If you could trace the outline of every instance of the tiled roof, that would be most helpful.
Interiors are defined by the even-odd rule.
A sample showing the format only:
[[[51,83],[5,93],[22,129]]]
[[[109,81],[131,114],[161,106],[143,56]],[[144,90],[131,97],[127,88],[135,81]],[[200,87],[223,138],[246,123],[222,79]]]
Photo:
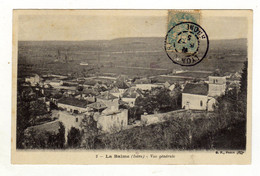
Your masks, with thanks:
[[[112,93],[120,93],[119,89],[116,87],[115,87],[108,92]]]
[[[140,95],[141,95],[143,94],[139,91],[141,90],[137,90],[130,88],[126,90],[126,91],[122,96],[122,97],[127,98],[136,98]]]
[[[61,94],[54,94],[49,97],[51,98],[59,99],[64,95]]]
[[[134,81],[136,82],[133,83],[138,84],[151,84],[151,80],[146,78],[142,79],[138,79]]]
[[[126,92],[121,96],[124,98],[137,98],[138,96],[138,94],[137,93],[133,91],[128,91],[130,92]]]
[[[46,79],[45,84],[54,83],[60,83],[61,81],[62,80],[58,80],[52,79],[54,80],[47,80]]]
[[[89,85],[94,86],[96,83],[96,81],[92,80],[85,80],[84,85]]]
[[[198,84],[188,83],[187,85],[186,83],[185,89],[184,87],[183,93],[193,94],[202,95],[207,95],[208,93],[208,84]]]
[[[89,102],[85,100],[81,100],[74,98],[68,97],[65,97],[61,98],[59,101],[58,99],[58,103],[69,105],[83,108],[86,108],[89,103],[87,103]]]
[[[98,95],[99,93],[97,91],[90,89],[84,89],[82,93],[88,95]]]
[[[128,103],[122,100],[119,100],[119,105],[127,105]]]
[[[88,105],[87,106],[91,108],[96,109],[98,110],[107,108],[107,107],[104,103],[100,102],[96,102]]]
[[[136,91],[139,95],[143,95],[143,94],[142,90],[138,89]]]
[[[114,84],[117,88],[122,89],[126,89],[130,87],[123,81],[118,81]]]
[[[44,132],[52,132],[57,133],[59,132],[60,124],[62,122],[60,122],[56,120],[56,121],[51,122],[42,124],[40,125],[38,125],[30,127],[27,128],[26,131],[31,131],[31,130],[35,131],[39,133]]]
[[[108,92],[106,92],[98,96],[97,97],[97,98],[105,100],[110,100],[117,99],[117,97],[113,95]]]

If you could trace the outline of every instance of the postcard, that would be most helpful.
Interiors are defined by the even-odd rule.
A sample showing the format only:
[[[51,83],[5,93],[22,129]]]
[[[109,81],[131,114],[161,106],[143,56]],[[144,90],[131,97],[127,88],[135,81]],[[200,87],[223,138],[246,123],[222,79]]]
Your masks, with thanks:
[[[251,156],[252,43],[252,24],[253,14],[252,10],[170,10],[13,10],[12,117],[12,154],[11,163],[16,164],[180,164],[190,165],[205,164],[251,164]]]

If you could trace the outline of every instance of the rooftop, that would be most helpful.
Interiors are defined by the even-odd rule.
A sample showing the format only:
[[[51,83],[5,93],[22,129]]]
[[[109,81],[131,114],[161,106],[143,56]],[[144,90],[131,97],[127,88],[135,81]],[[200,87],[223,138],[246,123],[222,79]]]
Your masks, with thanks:
[[[61,98],[59,101],[58,99],[58,103],[69,105],[83,108],[86,108],[89,103],[89,102],[85,100],[81,100],[74,98],[68,97],[65,97]]]
[[[122,95],[122,97],[127,98],[136,98],[141,95],[143,94],[139,91],[141,90],[137,90],[129,88],[130,89],[126,89],[128,90]]]
[[[127,85],[128,84],[123,81],[118,81],[114,84],[117,88],[122,89],[126,89],[130,87]]]
[[[208,84],[202,83],[204,84],[189,83],[187,85],[186,83],[185,89],[184,87],[183,93],[193,94],[202,95],[207,95],[208,93]]]
[[[55,79],[51,80],[46,80],[45,82],[46,84],[51,83],[60,83],[62,81],[60,80]]]
[[[116,87],[115,87],[108,92],[112,93],[120,93],[119,89]]]
[[[100,93],[96,91],[91,89],[85,89],[81,92],[84,94],[89,95],[97,95]]]
[[[59,132],[60,124],[62,122],[60,122],[56,120],[57,121],[54,121],[46,123],[40,125],[32,126],[27,128],[26,131],[31,131],[31,130],[35,131],[39,133],[44,132],[52,132],[57,133]]]
[[[96,83],[97,82],[91,79],[87,79],[86,81],[85,79],[84,85],[87,85],[94,86]]]
[[[98,110],[107,108],[107,107],[104,103],[100,102],[96,102],[88,105],[87,106],[91,108],[96,109]]]
[[[135,80],[135,82],[133,83],[138,84],[151,84],[151,80],[146,78],[142,78],[144,79],[139,79]]]
[[[98,96],[97,97],[97,98],[105,100],[110,100],[117,99],[117,97],[113,95],[108,92],[106,92]]]
[[[50,95],[50,99],[51,98],[59,99],[62,98],[63,95],[58,93],[56,94],[54,94]]]

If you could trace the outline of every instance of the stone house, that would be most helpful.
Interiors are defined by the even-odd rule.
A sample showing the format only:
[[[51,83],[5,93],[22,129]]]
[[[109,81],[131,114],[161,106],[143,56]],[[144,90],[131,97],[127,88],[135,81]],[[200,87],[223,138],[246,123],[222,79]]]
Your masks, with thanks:
[[[28,77],[25,78],[25,82],[32,84],[30,85],[32,86],[36,86],[38,83],[39,85],[42,80],[38,74],[34,74],[36,75]]]
[[[153,88],[160,88],[161,86],[161,88],[165,86],[162,84],[155,84],[149,83],[151,84],[136,84],[135,87],[136,89],[145,90],[151,90]]]
[[[216,101],[216,99],[208,96],[208,84],[199,84],[188,83],[185,87],[182,94],[182,107],[183,109],[200,110],[204,110],[213,111],[214,109],[214,105]]]
[[[119,131],[126,128],[128,124],[128,110],[126,109],[118,109],[120,110],[112,111],[103,111],[100,115],[98,114],[94,116],[94,118],[97,122],[97,127],[102,130],[100,131],[107,132],[114,132]]]
[[[44,83],[44,85],[50,85],[55,88],[56,88],[63,85],[63,81],[62,80],[58,80],[54,79],[52,80],[46,80]]]
[[[89,103],[89,102],[85,100],[81,100],[74,98],[68,97],[64,97],[60,99],[59,99],[57,104],[58,108],[60,108],[72,113],[77,113],[75,114],[87,112],[87,106]]]
[[[124,94],[123,93],[121,100],[127,103],[128,103],[129,106],[132,107],[135,105],[136,98],[143,95],[142,94],[139,90],[132,89],[134,88],[129,88],[129,90],[128,88]]]
[[[224,94],[225,94],[226,86],[226,77],[216,76],[209,76],[209,79],[208,84],[204,83],[187,83],[183,91],[182,96],[182,108],[187,109],[198,110],[202,110],[213,111],[214,109],[214,105],[216,102],[216,97],[220,96]]]
[[[96,101],[99,102],[105,103],[104,104],[108,107],[106,108],[110,109],[118,110],[119,105],[119,101],[118,97],[115,96],[111,94],[107,91],[96,97]]]

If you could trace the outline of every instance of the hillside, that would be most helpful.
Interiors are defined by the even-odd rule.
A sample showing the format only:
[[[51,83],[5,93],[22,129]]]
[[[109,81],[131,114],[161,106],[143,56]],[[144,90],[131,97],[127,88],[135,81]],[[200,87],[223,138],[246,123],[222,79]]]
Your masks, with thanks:
[[[167,56],[164,50],[164,38],[154,37],[150,37],[146,38],[121,38],[110,40],[82,41],[19,41],[19,64],[33,64],[36,68],[37,64],[41,67],[54,68],[60,67],[58,63],[53,64],[53,62],[57,57],[58,50],[62,57],[68,56],[71,69],[66,71],[81,70],[81,68],[77,68],[80,62],[88,62],[90,65],[102,67],[100,71],[103,72],[112,72],[120,74],[137,74],[141,75],[146,74],[157,74],[157,71],[148,69],[147,71],[128,68],[127,67],[140,67],[149,68],[166,69],[170,70],[174,69],[197,70],[208,70],[212,71],[218,68],[225,72],[229,71],[230,72],[240,71],[243,63],[247,58],[247,39],[221,40],[210,40],[210,45],[208,55],[202,62],[195,66],[191,67],[182,67],[172,63],[170,59]],[[117,66],[126,67],[123,69],[118,69]]]

